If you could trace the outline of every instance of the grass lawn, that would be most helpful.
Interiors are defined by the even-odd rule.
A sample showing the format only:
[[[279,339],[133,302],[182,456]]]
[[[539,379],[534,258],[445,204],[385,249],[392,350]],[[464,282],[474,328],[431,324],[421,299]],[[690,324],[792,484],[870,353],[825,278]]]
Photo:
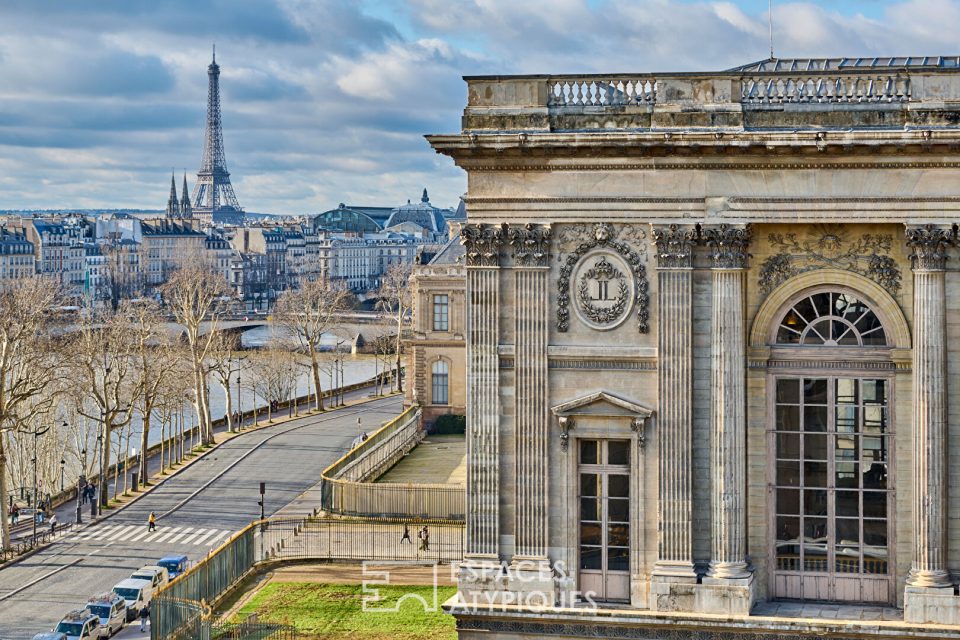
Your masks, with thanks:
[[[301,638],[340,640],[386,640],[390,639],[411,640],[456,639],[454,619],[440,610],[427,612],[421,600],[411,597],[404,599],[397,611],[369,611],[373,608],[393,609],[399,599],[408,594],[417,594],[429,604],[433,605],[433,586],[376,585],[381,601],[371,603],[372,593],[365,593],[361,585],[355,584],[344,585],[303,582],[269,582],[238,612],[237,621],[256,611],[262,621],[295,625]],[[438,587],[437,598],[438,606],[455,593],[455,586]],[[368,611],[363,611],[363,603],[366,598]]]

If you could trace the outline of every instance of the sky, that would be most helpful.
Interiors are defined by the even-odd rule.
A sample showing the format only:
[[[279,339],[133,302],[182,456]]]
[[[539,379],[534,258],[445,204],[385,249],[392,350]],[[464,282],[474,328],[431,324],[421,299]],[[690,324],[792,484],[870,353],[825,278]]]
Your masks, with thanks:
[[[191,187],[202,156],[208,62],[214,41],[220,66],[225,153],[238,200],[248,211],[304,215],[334,208],[339,203],[393,206],[417,198],[426,186],[435,205],[453,207],[466,188],[466,177],[448,158],[434,154],[423,135],[456,132],[466,97],[462,75],[720,70],[768,57],[768,0],[102,0],[82,2],[55,0],[3,0],[0,4],[0,209],[43,208],[164,208],[171,170],[187,173]],[[960,0],[774,1],[774,41],[777,56],[959,55]]]

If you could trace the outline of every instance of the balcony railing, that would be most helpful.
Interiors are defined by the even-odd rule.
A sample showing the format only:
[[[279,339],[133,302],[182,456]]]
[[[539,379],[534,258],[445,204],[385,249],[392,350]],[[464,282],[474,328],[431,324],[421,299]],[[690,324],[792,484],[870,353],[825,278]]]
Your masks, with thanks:
[[[608,77],[586,78],[577,77],[555,78],[548,80],[548,106],[620,106],[656,103],[656,79],[631,76],[610,76]]]
[[[863,102],[882,103],[905,102],[911,100],[911,87],[909,77],[899,74],[877,75],[832,75],[817,74],[789,77],[773,77],[762,75],[746,77],[741,80],[741,102],[751,104],[818,103],[858,103]]]

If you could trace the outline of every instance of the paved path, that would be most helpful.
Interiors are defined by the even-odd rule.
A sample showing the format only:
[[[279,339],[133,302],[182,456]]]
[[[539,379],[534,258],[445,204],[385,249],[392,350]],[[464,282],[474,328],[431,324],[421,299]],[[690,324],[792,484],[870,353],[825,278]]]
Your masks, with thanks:
[[[425,484],[436,483],[466,485],[466,441],[464,435],[429,435],[385,474],[376,481],[379,482]]]
[[[98,523],[66,535],[39,553],[0,571],[0,638],[6,640],[31,639],[35,633],[52,628],[66,611],[83,606],[89,595],[107,590],[141,566],[170,553],[183,553],[195,559],[206,554],[215,544],[259,516],[258,482],[266,482],[265,515],[272,515],[316,483],[321,470],[341,455],[356,436],[357,417],[362,417],[365,429],[372,430],[402,411],[402,399],[398,395],[317,415],[301,418],[247,433],[228,441],[125,509]],[[147,532],[146,521],[150,511],[159,515],[157,532]],[[125,631],[141,637],[135,630]]]

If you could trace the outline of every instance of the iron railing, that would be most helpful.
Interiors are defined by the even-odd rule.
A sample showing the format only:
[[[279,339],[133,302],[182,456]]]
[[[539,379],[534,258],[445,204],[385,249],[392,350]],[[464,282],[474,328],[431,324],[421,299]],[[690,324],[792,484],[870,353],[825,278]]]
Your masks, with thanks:
[[[418,444],[424,435],[420,427],[421,409],[414,405],[375,432],[365,441],[360,443],[321,473],[321,507],[325,512],[349,516],[388,518],[438,518],[450,520],[463,520],[465,511],[465,489],[462,485],[371,482],[385,472]]]
[[[297,560],[340,561],[361,561],[365,560],[437,563],[453,563],[462,560],[465,547],[464,523],[444,520],[276,517],[253,522],[154,595],[151,605],[151,640],[177,640],[191,638],[213,638],[214,627],[211,608],[261,564],[269,562]],[[418,534],[425,526],[428,534],[426,541]],[[287,638],[283,635],[265,635],[264,638]],[[282,629],[270,633],[284,633]]]

